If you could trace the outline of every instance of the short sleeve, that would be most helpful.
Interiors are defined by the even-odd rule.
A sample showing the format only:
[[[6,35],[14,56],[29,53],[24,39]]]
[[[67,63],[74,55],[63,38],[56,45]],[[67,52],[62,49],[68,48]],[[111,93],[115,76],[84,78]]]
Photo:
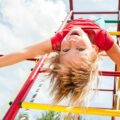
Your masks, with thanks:
[[[52,50],[55,51],[60,51],[61,41],[62,43],[62,38],[60,33],[57,33],[55,36],[51,37]]]
[[[51,38],[52,50],[55,51],[60,51],[61,45],[61,43],[64,38],[69,31],[69,30],[64,29],[63,31],[56,33],[56,35],[52,37]]]
[[[98,49],[106,51],[110,49],[114,43],[114,41],[112,37],[111,37],[109,33],[104,30],[100,30],[97,34],[96,38],[97,37],[96,39],[95,37],[95,44],[100,48]]]
[[[105,48],[104,48],[106,51],[110,49],[113,45],[114,44],[114,40],[108,32],[105,32],[105,42],[106,40],[105,44]]]

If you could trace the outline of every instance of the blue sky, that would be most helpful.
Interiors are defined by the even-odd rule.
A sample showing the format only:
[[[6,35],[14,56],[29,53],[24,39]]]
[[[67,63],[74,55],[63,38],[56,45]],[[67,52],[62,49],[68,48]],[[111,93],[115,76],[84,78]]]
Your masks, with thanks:
[[[59,27],[66,15],[69,10],[68,7],[68,1],[66,0],[10,0],[0,0],[0,36],[0,53],[2,54],[6,54],[20,49],[48,38],[53,35],[54,35],[55,32]],[[0,68],[0,103],[0,118],[1,120],[8,108],[8,102],[13,100],[23,84],[30,72],[30,70],[35,64],[34,62],[24,61],[17,64],[11,66]],[[74,0],[75,4],[74,9],[75,7],[75,11],[102,11],[106,10],[106,5],[107,7],[107,11],[117,10],[117,2],[113,0],[109,0],[109,2],[105,0]],[[49,96],[49,80],[46,80],[45,75],[41,75],[37,78],[36,82],[30,92],[26,99],[26,101],[30,101],[31,98],[37,88],[37,86],[41,83],[43,84],[37,97],[36,98],[35,102],[46,103],[51,103],[51,96]],[[106,107],[111,107],[112,101],[112,94],[110,93],[103,92],[99,92],[92,101],[91,106]],[[99,88],[110,89],[114,88],[113,87],[113,78],[111,77],[102,77],[101,80]],[[108,58],[102,58],[101,63],[100,69],[103,70],[114,70],[114,65],[110,59]],[[95,19],[99,17],[101,17],[105,19],[117,19],[117,15],[108,16],[110,15],[87,15],[89,16],[84,15],[78,16],[78,15],[74,17],[76,18],[81,17]],[[28,112],[30,115],[30,120],[34,120],[40,115],[38,114],[42,111],[29,110]],[[107,25],[106,23],[106,29],[109,31],[116,31],[116,25],[111,25],[113,24]],[[110,120],[110,118],[106,117],[97,117],[97,120]],[[92,116],[91,118],[87,116],[86,120],[96,120],[96,117]],[[44,80],[44,82],[42,81],[40,80]],[[23,112],[24,110],[20,111]]]

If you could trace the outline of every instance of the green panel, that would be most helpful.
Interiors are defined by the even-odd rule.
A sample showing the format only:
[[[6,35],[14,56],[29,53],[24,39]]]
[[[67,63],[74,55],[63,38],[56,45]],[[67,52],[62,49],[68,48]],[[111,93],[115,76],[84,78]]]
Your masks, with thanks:
[[[120,23],[120,20],[105,20],[105,23]]]

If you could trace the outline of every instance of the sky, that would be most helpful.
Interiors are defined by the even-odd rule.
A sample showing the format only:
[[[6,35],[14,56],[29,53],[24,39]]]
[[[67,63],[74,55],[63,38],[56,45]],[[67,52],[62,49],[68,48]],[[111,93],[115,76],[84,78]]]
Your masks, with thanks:
[[[7,54],[21,49],[25,47],[46,39],[54,35],[57,30],[61,24],[67,14],[69,10],[69,6],[68,1],[64,0],[9,0],[0,0],[0,54]],[[1,68],[0,69],[0,120],[1,120],[7,110],[9,106],[9,101],[13,101],[22,86],[30,73],[30,69],[35,66],[35,62],[24,61],[17,64]],[[107,5],[107,11],[113,11],[117,10],[117,2],[113,0],[109,0],[109,3],[104,0],[74,0],[75,4],[74,5],[75,11],[102,11],[106,10]],[[30,101],[32,96],[40,83],[42,86],[34,102],[45,103],[51,103],[52,96],[49,95],[49,80],[42,73],[37,79],[35,83],[29,93],[25,101]],[[93,99],[90,106],[100,107],[104,108],[105,107],[111,108],[112,102],[112,92],[98,92],[94,99]],[[100,84],[99,88],[108,89],[113,89],[113,77],[100,77]],[[109,58],[103,57],[101,60],[100,70],[114,70],[114,64]],[[108,16],[110,15],[82,15],[80,16],[76,15],[75,18],[82,17],[86,18],[95,19],[99,17],[106,19],[117,19],[117,15]],[[30,120],[35,120],[40,115],[41,111],[29,110],[27,112],[30,116]],[[106,24],[106,29],[109,31],[116,31],[116,25],[109,24],[111,25]],[[96,116],[86,116],[86,120],[96,120]],[[97,115],[97,120],[110,120],[110,117],[98,117]],[[20,112],[26,112],[25,110],[20,110]],[[120,120],[120,118],[116,119]]]

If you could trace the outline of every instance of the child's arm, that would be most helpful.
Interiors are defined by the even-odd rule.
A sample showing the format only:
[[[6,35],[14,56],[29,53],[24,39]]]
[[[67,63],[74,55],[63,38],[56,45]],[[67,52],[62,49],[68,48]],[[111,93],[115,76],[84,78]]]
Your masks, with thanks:
[[[51,41],[49,38],[48,40],[46,40],[42,42],[32,45],[23,49],[22,50],[11,53],[4,56],[0,57],[0,67],[2,67],[10,65],[23,61],[23,60],[35,57],[39,55],[41,55],[52,52],[52,48]]]
[[[107,51],[106,52],[111,59],[120,67],[120,48],[115,42],[112,47]]]

